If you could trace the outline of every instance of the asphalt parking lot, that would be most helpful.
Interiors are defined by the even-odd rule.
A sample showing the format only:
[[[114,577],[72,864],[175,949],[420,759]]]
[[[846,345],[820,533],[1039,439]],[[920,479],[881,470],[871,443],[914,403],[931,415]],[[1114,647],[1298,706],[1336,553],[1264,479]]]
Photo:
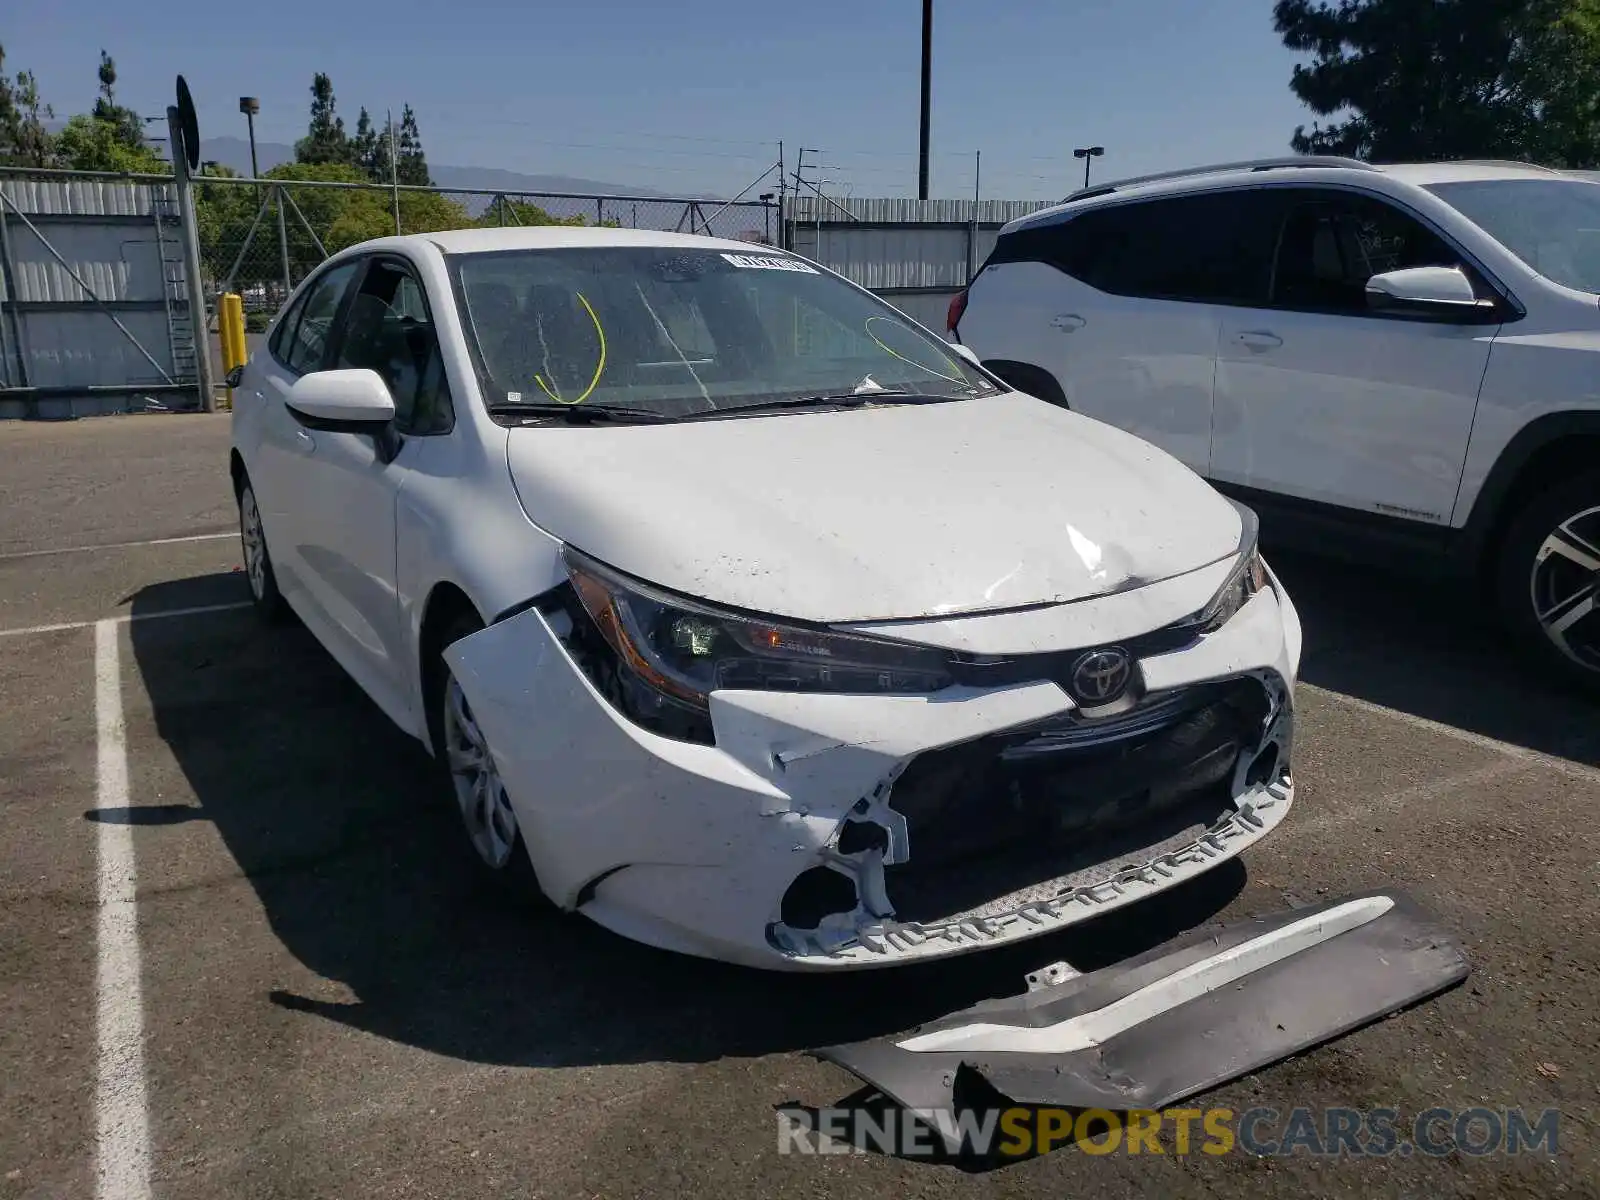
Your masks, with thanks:
[[[1245,860],[1097,926],[977,958],[892,972],[815,979],[753,973],[641,949],[581,920],[517,911],[475,889],[424,751],[394,729],[298,625],[266,632],[247,610],[226,471],[227,416],[151,416],[0,426],[0,1045],[0,1197],[120,1196],[906,1196],[1595,1196],[1600,1183],[1600,708],[1530,680],[1466,593],[1307,560],[1276,557],[1307,631],[1296,757],[1297,805],[1284,827]],[[854,1078],[799,1051],[899,1029],[1021,985],[1023,972],[1055,959],[1098,966],[1204,923],[1376,887],[1406,888],[1456,932],[1474,967],[1467,984],[1405,1013],[1208,1095],[1197,1106],[1560,1109],[1559,1153],[1344,1158],[1087,1154],[1073,1147],[991,1171],[860,1153],[822,1157],[778,1154],[777,1106],[835,1104],[858,1091]]]

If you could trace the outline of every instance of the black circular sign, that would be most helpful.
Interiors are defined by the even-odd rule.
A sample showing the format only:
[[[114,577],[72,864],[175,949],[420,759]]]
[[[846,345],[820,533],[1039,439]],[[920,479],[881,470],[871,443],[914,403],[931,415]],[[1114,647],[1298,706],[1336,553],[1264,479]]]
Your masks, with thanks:
[[[180,136],[183,143],[184,156],[191,171],[197,170],[200,162],[200,140],[198,132],[196,112],[190,91],[182,75],[178,75],[176,85]]]

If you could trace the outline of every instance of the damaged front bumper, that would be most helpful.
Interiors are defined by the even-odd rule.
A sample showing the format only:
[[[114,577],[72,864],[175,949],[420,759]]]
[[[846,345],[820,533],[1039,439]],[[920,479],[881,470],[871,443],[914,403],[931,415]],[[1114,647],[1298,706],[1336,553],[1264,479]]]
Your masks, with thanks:
[[[531,608],[455,643],[445,654],[491,744],[542,888],[552,900],[625,936],[669,949],[768,968],[829,969],[881,966],[983,949],[1064,928],[1179,884],[1237,855],[1277,827],[1292,803],[1293,686],[1300,630],[1289,600],[1275,586],[1258,593],[1222,628],[1189,646],[1139,660],[1146,693],[1138,706],[1115,717],[1085,720],[1062,687],[1048,680],[994,688],[952,687],[926,697],[714,691],[710,706],[715,746],[664,738],[627,719],[598,692],[543,612]]]

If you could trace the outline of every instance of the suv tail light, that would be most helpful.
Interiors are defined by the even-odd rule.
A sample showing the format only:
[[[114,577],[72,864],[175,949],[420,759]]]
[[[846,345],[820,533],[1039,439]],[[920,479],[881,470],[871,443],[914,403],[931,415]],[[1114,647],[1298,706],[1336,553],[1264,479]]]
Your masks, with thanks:
[[[958,324],[964,313],[968,300],[968,291],[964,288],[951,299],[947,313],[947,331],[955,335],[958,331]]]

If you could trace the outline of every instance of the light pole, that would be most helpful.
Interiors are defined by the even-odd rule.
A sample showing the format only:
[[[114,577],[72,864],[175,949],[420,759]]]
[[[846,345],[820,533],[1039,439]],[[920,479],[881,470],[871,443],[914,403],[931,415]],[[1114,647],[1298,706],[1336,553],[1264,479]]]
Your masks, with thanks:
[[[929,199],[930,102],[932,35],[932,0],[923,0],[922,15],[920,118],[919,165],[919,200]]]
[[[240,97],[239,102],[239,109],[247,118],[251,163],[251,172],[252,178],[259,178],[256,143],[254,128],[254,117],[259,111],[260,107],[258,98],[253,97]]]
[[[770,229],[771,206],[776,194],[772,192],[760,193],[758,199],[763,204],[764,212],[764,229],[763,234],[766,244],[771,244]]]
[[[1104,156],[1105,150],[1103,146],[1075,147],[1073,154],[1075,158],[1080,158],[1084,160],[1084,189],[1089,186],[1090,163],[1094,157]]]

